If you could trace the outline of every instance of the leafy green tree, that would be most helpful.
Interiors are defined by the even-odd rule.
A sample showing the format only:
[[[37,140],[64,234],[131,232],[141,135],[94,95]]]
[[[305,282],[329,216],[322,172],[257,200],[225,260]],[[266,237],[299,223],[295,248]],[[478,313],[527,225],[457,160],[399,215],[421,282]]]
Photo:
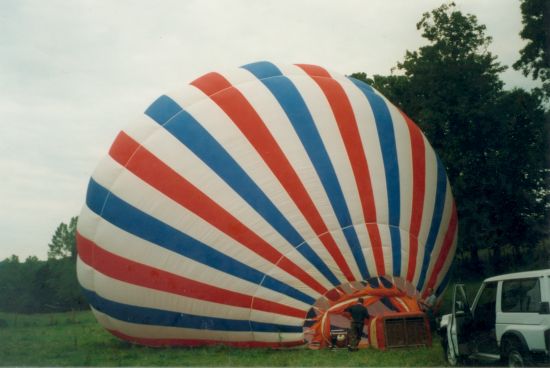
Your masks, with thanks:
[[[362,72],[350,74],[351,77],[362,81],[372,86],[381,93],[393,103],[402,109],[406,106],[410,106],[412,102],[407,100],[409,97],[410,80],[408,77],[401,75],[394,75],[386,76],[374,75],[373,78],[369,78],[366,73]]]
[[[472,272],[482,271],[479,251],[491,252],[494,273],[502,271],[505,266],[501,259],[500,250],[511,246],[518,255],[529,242],[533,245],[545,236],[543,231],[547,205],[544,182],[545,164],[544,154],[548,145],[547,134],[539,95],[520,90],[504,91],[499,74],[505,69],[487,49],[492,39],[485,34],[486,26],[478,24],[475,15],[465,15],[455,9],[454,3],[449,3],[423,15],[417,26],[429,43],[415,51],[407,51],[403,61],[397,64],[398,75],[368,77],[363,72],[351,75],[373,85],[408,114],[421,128],[444,163],[455,194],[460,222],[459,231],[459,253],[461,259],[467,259],[467,264]]]
[[[71,259],[76,260],[76,230],[78,217],[75,216],[70,219],[69,224],[62,223],[57,227],[50,243],[49,244],[48,259],[61,259],[69,256]]]
[[[549,193],[546,189],[545,180],[547,162],[544,154],[549,150],[548,135],[548,127],[545,123],[545,115],[540,94],[527,92],[519,88],[504,92],[498,99],[496,116],[500,122],[494,126],[495,135],[488,146],[488,158],[487,167],[492,170],[491,174],[486,180],[486,186],[489,190],[487,207],[490,213],[488,230],[485,234],[494,260],[494,271],[503,271],[505,265],[498,262],[519,266],[532,263],[532,256],[538,243],[548,235],[547,223],[548,213]],[[510,257],[501,259],[500,250],[510,246],[513,252]]]
[[[13,255],[9,258],[7,258],[0,263],[0,296],[0,310],[7,311],[16,311],[21,306],[20,295],[20,291],[19,287],[21,282],[20,262],[18,256]]]
[[[56,293],[57,285],[54,284],[56,280],[52,279],[52,263],[55,260],[49,260],[42,263],[41,267],[35,272],[31,289],[31,291],[37,302],[40,312],[51,312],[60,311],[59,304],[57,300]]]
[[[0,310],[9,312],[30,313],[39,311],[41,303],[36,297],[33,292],[34,288],[34,276],[36,273],[45,262],[39,260],[34,256],[28,257],[24,262],[20,262],[18,257],[14,255],[0,263],[0,296]]]
[[[68,225],[63,223],[58,226],[49,245],[48,261],[41,261],[35,256],[28,257],[24,262],[20,262],[19,258],[15,255],[5,260],[0,263],[0,310],[8,312],[27,313],[63,311],[86,308],[87,304],[84,299],[76,275],[76,243],[75,239],[77,218],[73,216]]]
[[[405,110],[422,129],[445,164],[457,199],[457,207],[461,221],[459,237],[462,250],[467,250],[471,257],[472,269],[479,269],[478,248],[485,242],[483,234],[488,231],[490,213],[486,205],[490,191],[486,186],[485,178],[478,173],[487,171],[487,141],[491,139],[492,127],[497,123],[494,118],[495,104],[503,85],[498,74],[505,69],[487,49],[492,39],[485,34],[485,25],[479,25],[474,15],[463,15],[451,2],[423,15],[417,27],[430,43],[416,51],[407,51],[403,62],[397,64],[397,68],[403,72],[408,81],[396,93]]]
[[[528,42],[525,47],[520,51],[520,59],[512,66],[517,70],[521,70],[525,76],[531,75],[533,79],[540,79],[543,83],[543,87],[546,97],[550,99],[550,1],[546,0],[522,0],[521,4],[522,20],[523,28],[519,35]]]
[[[78,217],[71,217],[69,224],[61,223],[56,230],[49,245],[48,260],[46,265],[41,269],[37,279],[41,281],[42,291],[48,290],[49,300],[45,306],[51,310],[59,310],[82,309],[86,304],[82,295],[81,290],[76,277],[76,230]]]
[[[76,276],[76,263],[70,258],[68,257],[60,260],[52,260],[48,261],[50,268],[50,276],[47,281],[47,285],[54,291],[55,301],[53,305],[62,310],[66,310],[83,309],[87,307],[87,303],[86,303]]]

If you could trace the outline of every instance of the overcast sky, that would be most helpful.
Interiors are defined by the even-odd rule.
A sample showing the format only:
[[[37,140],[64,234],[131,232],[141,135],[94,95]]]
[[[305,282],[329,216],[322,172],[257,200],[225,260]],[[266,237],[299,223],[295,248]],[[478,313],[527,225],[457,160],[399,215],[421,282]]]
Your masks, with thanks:
[[[142,112],[157,97],[210,71],[231,68],[255,61],[266,60],[284,63],[305,63],[316,64],[344,74],[362,71],[368,74],[388,74],[397,61],[401,61],[406,50],[416,50],[425,43],[415,26],[422,14],[442,4],[444,0],[395,0],[319,1],[280,0],[114,1],[44,1],[0,0],[0,200],[0,260],[16,253],[22,261],[31,254],[45,260],[51,237],[57,226],[79,213],[83,204],[88,180],[100,158],[105,155],[116,134]],[[454,0],[462,12],[475,14],[493,38],[492,52],[499,56],[499,62],[509,66],[517,59],[523,43],[518,34],[522,27],[518,0]],[[510,69],[502,75],[508,87],[532,88],[533,83]]]

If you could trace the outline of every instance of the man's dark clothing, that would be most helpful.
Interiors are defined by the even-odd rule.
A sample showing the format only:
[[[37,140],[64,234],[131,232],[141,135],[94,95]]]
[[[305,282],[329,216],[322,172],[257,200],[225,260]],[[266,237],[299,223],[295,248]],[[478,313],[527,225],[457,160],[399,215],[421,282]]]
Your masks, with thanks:
[[[370,318],[370,316],[366,307],[359,303],[357,303],[345,309],[345,313],[346,312],[350,313],[352,319],[350,331],[350,350],[357,350],[358,345],[361,339],[363,329],[364,325],[364,320]]]
[[[360,323],[364,323],[364,320],[370,318],[370,316],[366,307],[359,303],[355,303],[357,304],[352,305],[345,309],[345,312],[347,312],[351,314],[353,322]]]

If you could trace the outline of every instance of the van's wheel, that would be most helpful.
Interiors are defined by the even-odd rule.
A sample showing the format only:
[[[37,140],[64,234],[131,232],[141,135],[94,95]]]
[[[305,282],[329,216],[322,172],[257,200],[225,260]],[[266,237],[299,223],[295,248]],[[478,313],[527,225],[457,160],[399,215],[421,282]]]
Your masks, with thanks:
[[[504,346],[503,362],[509,367],[525,367],[533,365],[527,350],[519,340],[514,339],[512,340],[506,340]]]

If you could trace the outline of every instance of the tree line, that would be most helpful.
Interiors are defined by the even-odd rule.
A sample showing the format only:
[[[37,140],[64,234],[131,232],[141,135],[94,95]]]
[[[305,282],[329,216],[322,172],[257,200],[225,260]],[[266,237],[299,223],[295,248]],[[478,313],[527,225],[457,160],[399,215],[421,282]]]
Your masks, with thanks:
[[[51,312],[56,312],[72,310],[78,310],[87,308],[87,303],[84,299],[76,277],[76,233],[77,217],[72,217],[68,224],[62,223],[56,229],[49,244],[48,259],[44,261],[40,260],[35,256],[30,256],[23,263],[14,255],[0,262],[0,311],[24,313]]]
[[[423,15],[416,26],[428,43],[415,51],[406,51],[404,59],[397,64],[390,75],[369,77],[364,71],[350,75],[372,85],[401,109],[418,124],[438,154],[446,168],[456,201],[459,218],[458,248],[453,270],[455,279],[469,275],[479,277],[517,270],[550,267],[549,212],[550,187],[549,146],[550,114],[548,108],[550,98],[550,5],[543,0],[522,0],[521,7],[524,27],[520,35],[527,43],[513,67],[541,83],[541,87],[528,91],[518,88],[506,90],[500,74],[506,69],[488,49],[492,40],[474,15],[461,13],[453,3],[445,4]],[[21,262],[16,255],[0,262],[0,310],[25,313],[69,310],[86,308],[76,277],[76,216],[67,224],[59,224],[49,245],[48,259],[44,262],[32,256]]]

